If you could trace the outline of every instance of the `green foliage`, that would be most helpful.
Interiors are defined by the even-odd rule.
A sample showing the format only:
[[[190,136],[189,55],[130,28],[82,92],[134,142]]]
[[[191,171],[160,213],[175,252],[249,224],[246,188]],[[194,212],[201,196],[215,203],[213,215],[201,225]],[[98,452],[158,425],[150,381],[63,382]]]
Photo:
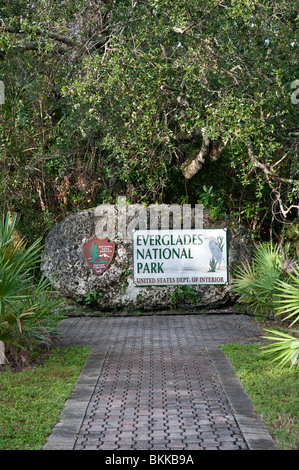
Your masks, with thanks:
[[[101,299],[103,294],[95,289],[93,290],[95,291],[86,293],[84,296],[78,297],[76,299],[77,302],[82,304],[88,306],[92,307],[98,305],[100,300]]]
[[[283,320],[290,322],[289,329],[299,320],[299,270],[298,266],[294,260],[288,258],[287,252],[283,253],[279,247],[271,244],[263,244],[258,247],[251,265],[248,263],[239,268],[233,282],[233,288],[239,296],[239,301],[248,305],[250,310],[255,314],[272,314],[279,317],[284,316]],[[299,361],[299,348],[298,331],[292,330],[292,335],[273,329],[266,329],[266,337],[271,343],[263,347],[263,355],[270,355],[279,366],[283,366],[289,363],[291,367],[297,365]]]
[[[200,195],[200,199],[197,201],[199,204],[203,204],[204,209],[208,210],[211,218],[217,220],[221,216],[225,215],[226,209],[223,196],[221,196],[216,194],[213,189],[213,185],[208,188],[205,184],[203,186],[204,193],[203,191]],[[219,194],[222,192],[220,191],[217,193]]]
[[[236,271],[234,277],[232,285],[233,290],[238,294],[240,302],[245,303],[248,307],[249,311],[255,314],[266,314],[273,313],[275,308],[273,295],[278,282],[283,276],[283,258],[279,247],[270,243],[266,243],[257,246],[252,262],[243,263]]]
[[[173,303],[175,308],[176,308],[181,304],[191,303],[191,305],[196,305],[198,299],[196,293],[192,287],[183,285],[176,288],[170,298],[172,303]]]
[[[291,224],[285,224],[282,231],[282,235],[285,244],[288,244],[290,251],[291,256],[297,256],[298,259],[299,257],[299,218],[294,220]]]
[[[289,363],[289,367],[297,366],[299,362],[299,341],[298,330],[297,332],[297,336],[293,336],[276,330],[270,329],[264,329],[268,334],[263,338],[270,340],[272,344],[262,347],[263,350],[261,354],[266,355],[272,357],[273,362],[278,362],[278,366],[282,367]]]
[[[8,214],[0,219],[0,340],[12,349],[9,353],[16,354],[16,359],[21,350],[23,359],[36,344],[42,342],[49,344],[52,338],[51,334],[54,318],[54,310],[58,307],[59,303],[54,297],[49,281],[43,278],[35,279],[34,270],[38,268],[40,262],[41,250],[40,239],[28,247],[17,233],[16,228],[17,217]]]
[[[287,281],[279,281],[278,284],[275,295],[276,299],[275,303],[276,307],[276,315],[284,316],[283,321],[292,321],[288,328],[291,328],[299,319],[299,267],[293,266],[291,272],[288,272],[287,276]],[[292,366],[297,366],[299,362],[299,331],[295,329],[291,330],[292,335],[279,331],[271,329],[266,329],[267,334],[265,338],[271,341],[271,344],[266,346],[263,354],[270,355],[279,366],[283,366],[288,363]]]
[[[288,272],[288,276],[287,281],[279,281],[277,288],[276,301],[277,315],[284,315],[284,320],[289,320],[290,318],[294,318],[290,326],[293,326],[299,319],[299,267],[293,266],[291,272]]]
[[[33,3],[15,1],[0,3],[0,16],[4,19],[0,41],[1,80],[6,84],[6,103],[0,107],[0,197],[3,202],[3,209],[22,214],[25,232],[33,240],[36,233],[41,237],[58,220],[69,212],[116,200],[120,193],[126,193],[129,201],[151,203],[188,201],[191,205],[202,199],[214,218],[224,214],[232,216],[250,229],[254,236],[268,239],[270,231],[278,235],[284,222],[291,222],[297,216],[298,194],[298,160],[296,156],[297,141],[295,127],[297,109],[290,99],[292,81],[296,79],[298,42],[296,38],[298,25],[296,9],[292,2],[236,1],[224,5],[213,0],[176,2],[165,0],[142,2],[76,2],[50,2],[43,0]],[[181,170],[183,164],[195,158],[201,150],[203,131],[212,140],[211,148],[201,170],[190,180],[185,180]],[[223,151],[218,154],[212,151],[218,142],[224,143]]]

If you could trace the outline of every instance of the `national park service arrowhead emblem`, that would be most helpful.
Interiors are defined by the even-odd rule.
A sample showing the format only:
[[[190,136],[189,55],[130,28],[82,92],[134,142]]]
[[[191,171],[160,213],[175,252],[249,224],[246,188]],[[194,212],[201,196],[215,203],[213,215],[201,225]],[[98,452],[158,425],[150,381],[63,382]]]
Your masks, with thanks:
[[[101,275],[109,266],[113,258],[115,250],[115,242],[109,242],[107,237],[103,239],[97,238],[93,238],[87,242],[83,244],[83,252],[87,263],[96,275]]]

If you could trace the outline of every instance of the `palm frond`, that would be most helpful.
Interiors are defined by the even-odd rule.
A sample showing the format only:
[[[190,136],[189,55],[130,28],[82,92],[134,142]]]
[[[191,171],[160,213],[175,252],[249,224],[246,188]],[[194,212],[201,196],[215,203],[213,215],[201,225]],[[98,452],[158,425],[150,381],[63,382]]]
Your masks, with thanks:
[[[289,363],[290,363],[290,367],[296,366],[299,362],[299,338],[289,335],[285,333],[270,329],[264,330],[271,334],[263,337],[268,340],[272,341],[274,342],[261,347],[262,350],[261,355],[269,355],[273,357],[272,362],[278,362],[278,367],[282,367]]]
[[[275,294],[275,303],[277,310],[277,315],[286,315],[284,319],[285,320],[289,319],[295,316],[296,317],[290,326],[293,326],[299,319],[299,270],[298,266],[293,265],[292,269],[292,273],[288,273],[288,277],[291,282],[288,282],[280,280],[277,285],[277,291]]]

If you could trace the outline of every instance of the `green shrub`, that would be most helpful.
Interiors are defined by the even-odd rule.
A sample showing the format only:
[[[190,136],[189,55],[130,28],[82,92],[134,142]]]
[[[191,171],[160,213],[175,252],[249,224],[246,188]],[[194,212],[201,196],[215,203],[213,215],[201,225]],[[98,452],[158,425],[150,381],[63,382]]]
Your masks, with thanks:
[[[190,286],[184,286],[184,285],[176,288],[170,298],[172,303],[174,304],[175,308],[181,303],[190,303],[194,306],[196,305],[197,301],[197,297],[196,293],[192,287]]]
[[[102,298],[103,294],[95,289],[94,288],[93,292],[89,292],[85,294],[85,295],[81,297],[77,297],[76,300],[79,303],[83,305],[90,306],[90,307],[98,305],[99,300]]]
[[[256,314],[265,314],[274,313],[275,308],[273,294],[278,282],[283,276],[283,256],[278,246],[268,243],[258,245],[251,264],[248,262],[241,265],[236,272],[232,287],[239,297],[239,301],[247,305],[249,312]]]
[[[237,272],[233,284],[233,289],[239,296],[239,301],[244,303],[248,306],[248,310],[256,315],[259,314],[273,314],[275,318],[284,316],[283,321],[292,319],[289,329],[298,321],[299,315],[299,269],[295,259],[289,259],[288,252],[290,247],[287,245],[284,252],[280,247],[269,243],[258,246],[251,264],[247,263],[242,265]],[[272,356],[274,361],[278,362],[281,367],[288,363],[292,366],[298,365],[299,359],[299,344],[298,331],[291,329],[291,334],[273,329],[265,329],[266,333],[265,339],[269,340],[270,344],[263,346],[262,354]]]
[[[18,234],[16,230],[17,217],[8,214],[0,219],[0,341],[5,342],[6,352],[12,355],[9,359],[24,361],[35,345],[41,343],[49,344],[53,338],[53,310],[58,307],[59,303],[54,297],[49,281],[42,277],[38,281],[35,276],[40,262],[41,248],[40,239],[27,247],[26,243]]]
[[[274,295],[276,310],[276,315],[284,315],[283,321],[291,321],[290,328],[299,320],[299,267],[292,266],[292,272],[288,273],[287,281],[279,281]],[[264,347],[263,355],[272,355],[274,361],[278,361],[280,366],[290,363],[291,367],[297,365],[299,361],[299,341],[298,330],[291,329],[291,335],[286,333],[271,329],[266,329],[267,333],[269,333],[265,338],[273,342],[272,343]]]

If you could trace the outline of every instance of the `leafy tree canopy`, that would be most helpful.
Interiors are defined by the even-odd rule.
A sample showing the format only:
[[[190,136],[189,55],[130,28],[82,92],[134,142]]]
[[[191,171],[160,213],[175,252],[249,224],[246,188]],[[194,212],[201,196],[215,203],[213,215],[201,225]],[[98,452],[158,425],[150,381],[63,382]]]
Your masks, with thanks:
[[[0,109],[1,189],[5,207],[23,212],[37,208],[44,223],[68,211],[113,200],[120,193],[125,192],[130,200],[136,202],[203,202],[215,215],[230,214],[264,238],[274,231],[279,234],[284,223],[294,221],[298,215],[298,107],[291,99],[292,83],[299,78],[298,61],[298,13],[292,1],[218,0],[172,2],[168,0],[82,1],[1,1],[0,5],[0,79],[6,84],[6,102]]]

